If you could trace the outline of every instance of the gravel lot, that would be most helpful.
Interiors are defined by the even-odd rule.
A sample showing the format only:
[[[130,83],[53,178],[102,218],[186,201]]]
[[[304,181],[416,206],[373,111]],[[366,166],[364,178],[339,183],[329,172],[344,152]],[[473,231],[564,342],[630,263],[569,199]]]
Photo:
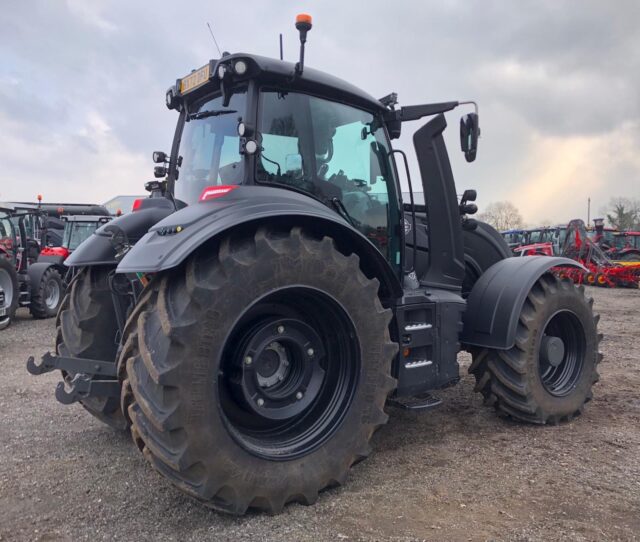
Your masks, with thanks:
[[[0,333],[0,366],[4,369],[0,387],[0,540],[356,540],[640,540],[640,291],[591,289],[605,336],[601,346],[605,356],[594,399],[580,419],[560,427],[531,427],[499,419],[473,392],[473,379],[465,374],[461,385],[440,394],[445,403],[435,411],[419,414],[390,409],[390,424],[374,436],[374,452],[369,460],[355,467],[345,487],[324,492],[315,506],[288,505],[279,517],[256,513],[240,518],[227,517],[205,508],[181,494],[151,470],[127,436],[116,433],[93,418],[78,405],[66,407],[56,402],[53,394],[58,374],[31,377],[25,370],[25,358],[51,349],[54,338],[53,320],[35,321],[22,309],[12,327]]]

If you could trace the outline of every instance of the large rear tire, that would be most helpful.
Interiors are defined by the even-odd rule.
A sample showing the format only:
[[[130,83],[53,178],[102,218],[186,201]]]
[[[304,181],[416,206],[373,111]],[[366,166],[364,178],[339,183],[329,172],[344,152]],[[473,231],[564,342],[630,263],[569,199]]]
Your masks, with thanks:
[[[140,301],[125,331],[125,347],[119,360],[128,368],[124,387],[132,391],[128,406],[133,438],[154,467],[182,490],[213,508],[240,515],[250,507],[278,513],[288,501],[312,504],[322,488],[343,483],[351,465],[369,455],[369,441],[374,431],[387,421],[384,403],[395,382],[391,375],[391,361],[398,348],[389,338],[390,310],[383,309],[378,298],[378,281],[367,279],[360,270],[358,256],[340,254],[330,238],[316,239],[297,228],[282,233],[262,228],[256,232],[232,237],[203,246],[180,268],[154,280],[146,297]]]
[[[62,304],[65,288],[64,282],[60,273],[55,267],[51,266],[43,274],[39,284],[32,288],[31,298],[29,308],[31,315],[35,318],[39,319],[50,318],[56,316]]]
[[[478,278],[494,264],[513,255],[508,245],[499,232],[489,225],[480,221],[475,221],[476,227],[473,229],[463,229],[463,237],[465,264],[465,274],[462,286],[462,295],[466,298],[470,293]]]
[[[497,410],[517,420],[540,424],[553,424],[572,419],[583,411],[584,406],[592,397],[592,387],[599,379],[597,365],[603,356],[597,351],[601,336],[597,332],[598,316],[592,313],[593,300],[584,297],[584,287],[574,285],[570,279],[561,279],[546,273],[533,286],[520,313],[515,344],[510,350],[481,349],[473,352],[473,362],[469,370],[476,378],[476,390],[482,393],[488,403],[494,405]]]
[[[97,266],[82,268],[73,279],[69,289],[63,300],[57,319],[56,352],[60,355],[116,362],[117,348],[117,335],[118,327],[108,279],[109,274],[113,269],[107,266]],[[81,401],[84,408],[101,421],[119,430],[126,430],[128,426],[127,422],[120,408],[120,398],[106,397],[92,397]],[[74,375],[62,373],[67,381]]]
[[[4,308],[8,311],[5,316],[0,317],[0,325],[3,329],[8,326],[13,318],[18,307],[19,299],[19,285],[17,272],[10,260],[5,257],[0,251],[0,287],[4,290],[5,300]]]

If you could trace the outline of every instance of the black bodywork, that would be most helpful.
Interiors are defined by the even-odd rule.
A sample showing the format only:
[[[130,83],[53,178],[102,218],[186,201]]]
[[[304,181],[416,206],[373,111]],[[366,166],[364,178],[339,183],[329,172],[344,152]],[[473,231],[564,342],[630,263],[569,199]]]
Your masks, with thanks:
[[[398,381],[395,396],[414,396],[453,384],[459,379],[457,353],[464,344],[508,349],[525,296],[533,282],[553,265],[554,259],[536,263],[524,257],[495,265],[474,287],[476,276],[469,283],[469,268],[479,275],[486,270],[481,253],[494,253],[499,260],[509,255],[508,248],[498,233],[466,217],[476,206],[460,205],[442,132],[447,126],[443,113],[460,105],[456,102],[395,108],[395,95],[379,101],[348,83],[309,68],[298,74],[293,64],[253,55],[235,54],[214,61],[175,84],[167,93],[167,106],[181,112],[170,158],[155,172],[168,177],[148,185],[151,195],[137,211],[118,218],[100,229],[67,259],[67,266],[117,265],[117,272],[134,282],[181,265],[189,255],[210,239],[261,222],[297,225],[333,238],[341,251],[358,254],[365,275],[379,279],[381,303],[395,312],[390,335],[401,347],[392,372]],[[370,111],[390,139],[400,136],[402,122],[429,116],[434,117],[415,133],[414,142],[427,204],[422,208],[403,206],[397,172],[393,161],[396,201],[390,202],[401,226],[395,234],[403,248],[398,265],[387,260],[373,243],[359,231],[341,211],[290,187],[256,186],[256,155],[247,151],[250,138],[255,135],[260,86],[277,87],[309,94]],[[247,89],[247,108],[241,120],[247,129],[239,144],[244,164],[242,185],[220,198],[194,203],[180,210],[184,204],[174,198],[175,186],[179,181],[179,143],[191,105],[214,93],[222,94],[227,103],[238,84]],[[220,65],[229,73],[238,59],[247,63],[246,73],[219,78]],[[469,161],[476,156],[467,139],[462,146]],[[508,267],[509,280],[496,284],[490,277],[504,275]],[[130,310],[141,287],[134,284],[130,291],[133,298],[128,305]],[[477,117],[464,125],[477,130]],[[464,240],[474,238],[474,245],[467,250]],[[480,227],[480,234],[468,236]]]

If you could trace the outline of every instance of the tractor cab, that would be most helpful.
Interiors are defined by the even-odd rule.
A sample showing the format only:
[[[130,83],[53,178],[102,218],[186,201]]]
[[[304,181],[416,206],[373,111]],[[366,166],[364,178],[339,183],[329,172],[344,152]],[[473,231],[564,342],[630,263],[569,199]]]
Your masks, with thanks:
[[[59,218],[64,224],[64,228],[61,241],[60,246],[47,246],[42,249],[38,258],[38,262],[50,262],[60,266],[64,261],[81,243],[87,239],[100,227],[112,220],[112,216],[96,215],[81,215],[63,215]]]
[[[173,194],[180,207],[229,195],[239,187],[269,187],[282,189],[311,198],[327,207],[358,231],[377,248],[399,276],[405,260],[416,257],[412,236],[408,242],[412,250],[406,255],[402,232],[410,230],[415,218],[410,209],[405,221],[398,173],[390,140],[400,136],[402,122],[440,114],[460,105],[456,102],[396,108],[397,96],[393,94],[379,100],[343,80],[304,66],[304,46],[307,32],[298,25],[301,35],[301,55],[297,63],[246,54],[226,54],[177,81],[166,93],[166,105],[180,113],[170,156],[163,152],[154,152],[155,176],[165,179],[166,189]],[[461,120],[461,145],[469,162],[475,158],[479,133],[477,113],[470,113]],[[454,187],[444,207],[459,216]],[[433,211],[434,218],[440,218],[443,202],[439,201]],[[438,150],[445,162],[445,173],[449,166],[444,147]],[[429,194],[437,200],[441,190]]]

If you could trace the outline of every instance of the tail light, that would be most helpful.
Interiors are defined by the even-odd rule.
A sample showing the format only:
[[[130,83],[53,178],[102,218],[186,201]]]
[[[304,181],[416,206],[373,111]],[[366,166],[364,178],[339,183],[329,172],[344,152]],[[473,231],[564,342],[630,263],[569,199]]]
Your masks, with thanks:
[[[221,197],[226,195],[238,187],[237,185],[222,185],[218,186],[211,186],[204,188],[199,198],[200,203],[201,202]]]
[[[141,206],[144,199],[145,198],[137,198],[139,199],[135,199],[132,206],[132,212],[134,212],[140,209]]]

